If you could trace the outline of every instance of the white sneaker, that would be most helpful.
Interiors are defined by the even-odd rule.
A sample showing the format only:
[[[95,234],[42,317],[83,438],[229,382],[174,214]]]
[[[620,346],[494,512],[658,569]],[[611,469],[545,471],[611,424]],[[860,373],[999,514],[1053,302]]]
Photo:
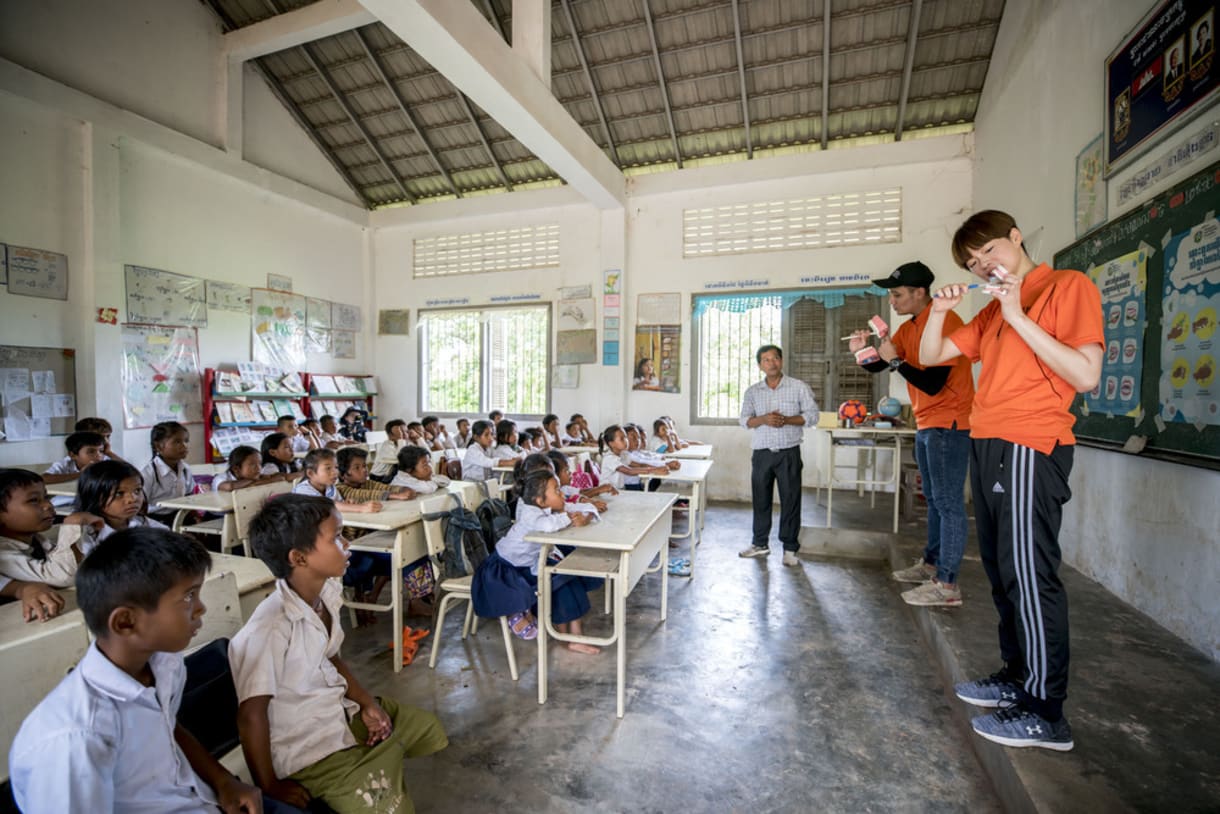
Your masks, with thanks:
[[[768,556],[770,552],[770,548],[767,546],[750,546],[750,547],[739,552],[739,557],[746,558],[764,558]]]
[[[784,566],[796,566],[800,563],[795,552],[785,550],[782,561]]]
[[[936,573],[935,569],[928,571],[922,557],[915,560],[914,564],[908,568],[892,572],[892,578],[899,582],[920,584],[928,582],[932,580]]]

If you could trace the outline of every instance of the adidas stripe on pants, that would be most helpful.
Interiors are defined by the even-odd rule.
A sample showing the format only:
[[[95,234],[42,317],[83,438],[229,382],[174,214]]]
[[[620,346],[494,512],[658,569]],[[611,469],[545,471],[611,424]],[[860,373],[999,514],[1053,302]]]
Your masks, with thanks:
[[[1000,616],[999,633],[1001,656],[1013,672],[1024,677],[1019,700],[1025,707],[1052,722],[1060,719],[1068,685],[1069,647],[1068,597],[1058,575],[1061,556],[1058,540],[1063,506],[1070,498],[1069,478],[1075,447],[1058,445],[1049,455],[1002,439],[971,439],[971,478],[981,558],[992,588],[992,597]]]

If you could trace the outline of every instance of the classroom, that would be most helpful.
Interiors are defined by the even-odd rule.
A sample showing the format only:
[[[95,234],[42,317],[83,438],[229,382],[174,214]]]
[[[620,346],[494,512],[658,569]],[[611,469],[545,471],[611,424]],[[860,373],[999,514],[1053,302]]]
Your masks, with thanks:
[[[1211,0],[722,0],[4,0],[0,15],[0,468],[42,468],[63,458],[75,418],[107,418],[114,452],[139,469],[149,462],[152,425],[179,420],[189,432],[188,464],[206,479],[238,444],[258,446],[278,418],[367,413],[372,466],[388,420],[479,421],[500,410],[522,430],[581,414],[594,440],[568,455],[575,471],[599,462],[601,431],[634,422],[651,450],[658,418],[696,444],[644,493],[616,495],[575,561],[537,574],[538,586],[605,572],[610,584],[591,593],[587,634],[609,643],[592,659],[560,649],[562,630],[518,642],[505,619],[485,618],[467,635],[460,601],[422,642],[404,641],[400,628],[421,625],[396,578],[383,610],[344,609],[345,657],[372,694],[437,715],[450,745],[406,763],[406,784],[419,811],[1120,811],[1220,809],[1220,631],[1220,422],[1211,339],[1219,297],[1220,189],[1220,80]],[[897,331],[908,315],[891,288],[962,286],[954,312],[968,323],[1014,283],[969,272],[956,233],[974,212],[1010,212],[1031,263],[1082,272],[1100,295],[1099,371],[1071,400],[1075,437],[1059,532],[1050,536],[1071,619],[1070,752],[1014,748],[977,737],[956,684],[997,670],[996,615],[975,522],[980,497],[969,487],[959,607],[913,607],[891,576],[925,551],[930,509],[918,468],[911,378],[853,355],[848,341],[894,347],[869,318]],[[212,622],[242,624],[276,585],[244,551],[234,503],[218,491],[167,511],[211,510],[222,545],[206,595],[225,598]],[[758,534],[758,455],[786,430],[795,436],[799,550],[742,552]],[[780,347],[784,380],[808,383],[819,414],[801,428],[761,426],[742,416],[748,387],[771,379],[762,349]],[[396,567],[435,553],[423,498],[343,518],[386,544]],[[74,662],[48,661],[40,683],[51,688]],[[917,260],[936,276],[930,285],[898,275]],[[989,353],[985,337],[971,376],[982,392]],[[449,491],[473,509],[480,490],[459,480]],[[82,625],[46,630],[87,647]],[[27,633],[0,625],[6,654]],[[2,720],[6,752],[21,720]]]

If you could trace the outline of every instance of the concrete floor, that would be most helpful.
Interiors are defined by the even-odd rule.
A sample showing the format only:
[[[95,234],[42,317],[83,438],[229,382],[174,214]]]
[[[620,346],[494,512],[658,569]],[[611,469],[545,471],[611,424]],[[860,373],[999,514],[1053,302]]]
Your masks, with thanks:
[[[538,705],[536,647],[516,640],[520,682],[510,679],[498,625],[486,624],[467,642],[460,641],[460,615],[447,620],[436,671],[427,667],[430,643],[397,677],[390,670],[388,621],[349,634],[344,655],[370,689],[437,712],[448,732],[451,746],[435,756],[407,763],[411,793],[420,812],[667,812],[1000,811],[999,804],[965,734],[954,724],[937,667],[884,569],[873,563],[803,561],[798,568],[782,568],[777,544],[769,561],[740,560],[735,553],[750,541],[748,505],[711,506],[694,580],[670,579],[669,621],[659,623],[659,576],[646,577],[628,600],[628,662],[626,716],[614,717],[614,657],[611,650],[595,658],[553,649],[549,702]],[[847,492],[836,493],[836,526],[889,530],[888,504],[873,512]],[[596,593],[588,627],[595,634],[609,628]],[[807,494],[804,523],[819,524],[825,516]],[[909,524],[904,534],[918,537],[919,524]]]

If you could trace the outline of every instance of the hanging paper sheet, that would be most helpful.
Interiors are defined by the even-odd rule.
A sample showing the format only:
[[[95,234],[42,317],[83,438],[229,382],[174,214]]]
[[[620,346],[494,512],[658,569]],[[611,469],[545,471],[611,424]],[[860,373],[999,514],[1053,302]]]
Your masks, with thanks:
[[[284,370],[304,370],[306,366],[306,300],[305,296],[264,289],[252,289],[252,358],[256,361]]]
[[[121,329],[124,426],[129,429],[152,426],[163,421],[197,423],[203,420],[201,385],[197,332],[195,328],[122,324]]]
[[[331,351],[332,341],[331,337],[332,321],[331,313],[332,305],[328,300],[312,298],[307,298],[306,305],[306,323],[307,327],[306,350],[312,353],[325,353]]]

